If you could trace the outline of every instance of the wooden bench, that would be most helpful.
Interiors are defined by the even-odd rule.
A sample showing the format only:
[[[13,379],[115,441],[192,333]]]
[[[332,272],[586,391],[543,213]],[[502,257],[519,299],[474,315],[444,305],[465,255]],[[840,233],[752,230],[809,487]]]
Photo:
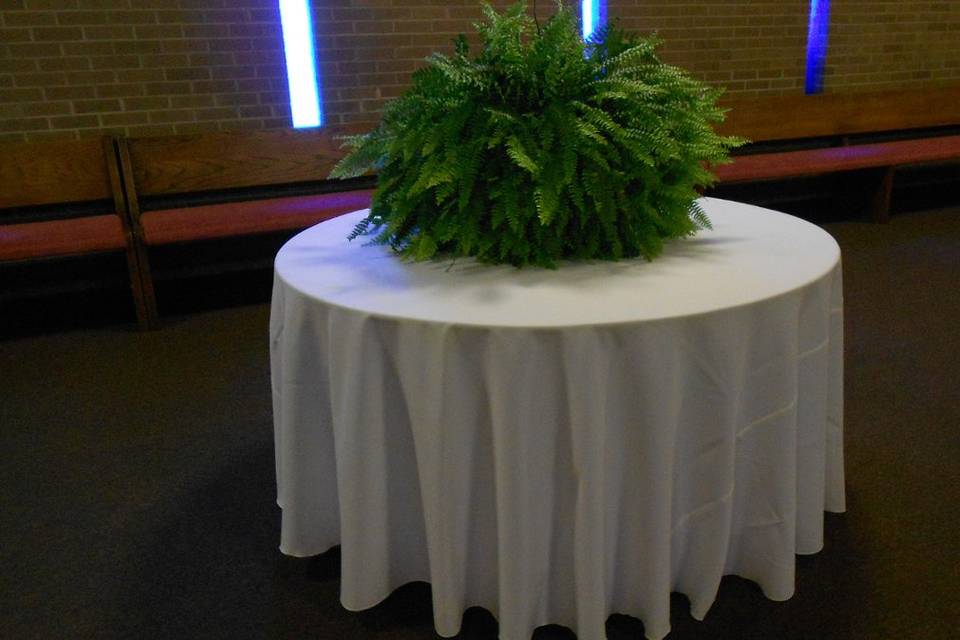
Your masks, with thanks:
[[[0,262],[10,263],[111,252],[124,252],[137,318],[142,327],[149,323],[140,270],[125,212],[125,205],[113,142],[109,138],[39,143],[8,143],[0,146]]]
[[[259,132],[203,134],[199,135],[118,140],[118,149],[131,224],[143,276],[148,324],[155,326],[158,320],[153,281],[149,267],[149,248],[161,245],[271,232],[299,230],[331,217],[369,207],[372,189],[331,192],[316,192],[332,188],[345,188],[341,182],[324,182],[331,169],[344,153],[335,137],[348,131],[325,128],[320,130],[290,130]],[[195,196],[214,193],[231,199],[231,191],[243,195],[235,201],[168,206],[170,196]],[[275,189],[304,185],[310,194],[275,197]],[[255,188],[254,199],[250,198],[250,188]]]
[[[858,179],[850,181],[854,192],[866,191],[864,205],[873,219],[884,222],[889,218],[890,200],[896,170],[902,166],[960,161],[960,135],[942,135],[947,128],[960,126],[960,85],[925,90],[804,96],[782,96],[763,98],[725,100],[723,104],[730,109],[727,120],[720,128],[722,133],[744,136],[757,143],[822,139],[823,147],[790,151],[764,151],[736,156],[731,164],[715,167],[720,183],[750,182],[812,176],[841,172],[859,172]],[[856,140],[857,135],[896,132],[916,138],[870,143]]]

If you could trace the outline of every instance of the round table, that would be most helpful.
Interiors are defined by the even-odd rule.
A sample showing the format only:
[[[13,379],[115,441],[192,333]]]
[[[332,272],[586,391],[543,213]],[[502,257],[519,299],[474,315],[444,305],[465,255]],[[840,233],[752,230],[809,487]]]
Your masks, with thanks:
[[[648,639],[669,634],[669,594],[676,590],[689,596],[692,615],[702,619],[714,600],[722,575],[735,574],[754,580],[772,600],[788,599],[793,594],[795,554],[816,553],[823,545],[823,511],[844,511],[842,432],[842,295],[839,247],[822,229],[786,214],[717,199],[702,199],[715,228],[671,243],[656,261],[566,263],[556,270],[481,265],[467,259],[410,264],[386,248],[345,239],[364,211],[313,226],[288,242],[277,255],[270,327],[278,499],[282,512],[281,552],[296,556],[318,555],[339,543],[342,552],[341,601],[348,610],[368,609],[411,580],[431,582],[436,632],[455,636],[467,607],[481,605],[498,618],[503,640],[527,640],[541,624],[567,625],[583,640],[603,639],[606,618],[616,612],[642,619]]]

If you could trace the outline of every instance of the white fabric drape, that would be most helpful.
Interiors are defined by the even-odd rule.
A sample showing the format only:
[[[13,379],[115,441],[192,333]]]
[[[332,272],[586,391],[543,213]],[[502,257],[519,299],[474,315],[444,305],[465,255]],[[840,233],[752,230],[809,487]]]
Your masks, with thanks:
[[[842,289],[838,247],[825,232],[787,215],[707,198],[703,200],[716,228],[675,244],[655,263],[567,265],[556,271],[403,263],[380,249],[342,240],[361,213],[321,224],[296,237],[278,254],[271,320],[271,353],[279,504],[282,509],[281,551],[305,557],[342,545],[341,602],[350,610],[370,608],[407,581],[431,582],[436,630],[443,637],[457,634],[465,608],[481,605],[497,616],[503,640],[527,640],[541,624],[567,625],[583,640],[603,639],[605,619],[614,612],[639,617],[652,640],[669,633],[669,593],[676,590],[689,596],[694,617],[706,615],[725,573],[751,578],[775,601],[793,594],[795,554],[815,553],[823,547],[823,511],[844,511],[842,435]]]

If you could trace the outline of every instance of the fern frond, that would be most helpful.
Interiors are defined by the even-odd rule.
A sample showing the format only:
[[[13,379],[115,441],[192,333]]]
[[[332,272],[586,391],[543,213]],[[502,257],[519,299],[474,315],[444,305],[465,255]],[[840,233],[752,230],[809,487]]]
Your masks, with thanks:
[[[723,119],[725,111],[716,105],[720,91],[704,85],[679,68],[662,63],[656,55],[657,37],[638,37],[610,25],[585,44],[580,38],[575,14],[558,1],[556,14],[538,29],[520,1],[501,13],[484,3],[478,30],[481,42],[473,55],[464,37],[454,42],[453,54],[434,54],[413,74],[410,89],[385,107],[381,124],[370,133],[341,140],[349,152],[334,168],[333,177],[353,177],[376,171],[378,183],[369,214],[351,231],[350,239],[365,235],[413,261],[441,256],[473,255],[480,261],[554,267],[564,258],[613,259],[639,256],[650,260],[661,252],[666,241],[709,228],[710,221],[697,201],[696,187],[712,183],[711,167],[727,161],[729,151],[744,141],[715,134],[712,127]]]
[[[516,136],[510,136],[506,141],[506,153],[514,162],[519,167],[534,175],[539,172],[539,167],[535,161],[530,157],[519,140]]]

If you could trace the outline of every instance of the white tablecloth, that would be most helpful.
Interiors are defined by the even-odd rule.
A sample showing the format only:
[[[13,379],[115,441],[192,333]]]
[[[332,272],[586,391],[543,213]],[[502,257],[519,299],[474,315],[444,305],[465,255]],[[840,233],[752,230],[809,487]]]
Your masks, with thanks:
[[[815,553],[823,546],[823,511],[844,511],[842,440],[842,301],[839,247],[823,230],[796,218],[747,205],[704,199],[715,229],[671,244],[658,260],[564,265],[557,271],[476,265],[472,260],[407,264],[383,248],[344,240],[363,211],[325,222],[296,236],[278,253],[270,321],[278,497],[282,512],[281,551],[305,557],[342,545],[341,603],[350,611],[372,607],[408,581],[431,582],[436,630],[445,637],[457,634],[465,608],[479,604],[497,616],[503,640],[527,640],[540,624],[566,624],[583,640],[603,639],[605,619],[614,612],[641,618],[649,639],[669,633],[669,593],[687,594],[694,617],[705,616],[726,573],[753,579],[772,600],[788,599],[794,591],[795,554]]]

